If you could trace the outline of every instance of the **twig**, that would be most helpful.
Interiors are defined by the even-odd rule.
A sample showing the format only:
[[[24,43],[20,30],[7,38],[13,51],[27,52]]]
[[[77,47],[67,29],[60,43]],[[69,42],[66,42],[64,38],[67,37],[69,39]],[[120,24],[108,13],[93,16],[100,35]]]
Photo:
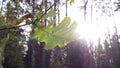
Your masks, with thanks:
[[[8,27],[0,28],[0,30],[13,29],[19,28],[20,27],[32,24],[36,22],[36,20],[39,20],[37,19],[35,20],[30,22],[30,23],[28,23],[21,25]],[[50,6],[46,11],[48,12],[54,5],[54,4]],[[43,17],[46,13],[44,12],[40,18],[41,20]],[[31,22],[32,22],[33,23],[31,23]]]

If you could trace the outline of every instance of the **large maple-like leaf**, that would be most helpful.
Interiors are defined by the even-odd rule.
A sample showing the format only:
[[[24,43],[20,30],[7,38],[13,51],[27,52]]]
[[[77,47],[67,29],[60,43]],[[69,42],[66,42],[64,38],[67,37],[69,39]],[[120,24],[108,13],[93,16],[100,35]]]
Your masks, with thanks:
[[[78,35],[75,33],[75,29],[77,25],[76,21],[75,23],[74,21],[70,26],[70,19],[71,21],[70,17],[65,17],[60,24],[59,24],[55,27],[52,25],[54,24],[56,20],[51,21],[48,25],[46,29],[35,28],[35,32],[31,37],[31,38],[35,38],[38,37],[40,42],[45,42],[46,44],[45,49],[51,49],[55,47],[56,46],[60,46],[61,47],[66,46],[64,45],[68,42],[74,41],[73,40],[77,39]]]

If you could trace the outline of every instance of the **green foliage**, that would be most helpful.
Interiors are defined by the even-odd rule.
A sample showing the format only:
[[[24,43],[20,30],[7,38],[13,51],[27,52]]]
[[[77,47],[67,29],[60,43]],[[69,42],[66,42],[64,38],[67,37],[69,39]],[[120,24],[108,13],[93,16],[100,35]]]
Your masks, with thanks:
[[[43,12],[41,11],[39,12],[38,13],[36,16],[37,19],[40,20],[43,14]]]
[[[4,59],[3,53],[4,55],[4,50],[7,39],[8,38],[3,38],[5,39],[0,40],[0,68],[2,68],[2,65],[1,65]]]
[[[20,30],[13,31],[15,30],[13,30],[10,35],[10,37],[7,41],[4,49],[4,63],[3,64],[4,68],[24,68],[24,59],[23,61],[24,57],[24,49],[23,42],[25,38],[22,38],[25,36],[23,36],[20,34],[18,34],[22,31]]]
[[[55,10],[53,9],[52,9],[43,17],[45,18],[52,17],[57,14]]]
[[[52,25],[54,24],[56,20],[51,21],[46,28],[47,29],[41,29],[38,27],[37,26],[34,30],[35,32],[31,37],[31,38],[35,38],[38,37],[40,42],[45,42],[46,44],[45,49],[51,49],[57,46],[61,47],[65,46],[65,44],[76,39],[76,38],[79,36],[75,35],[75,28],[77,25],[77,23],[75,22],[72,23],[72,25],[70,25],[70,19],[71,21],[70,17],[65,17],[60,24],[59,24],[55,27]]]
[[[23,59],[24,53],[23,55],[24,47],[23,46],[18,44],[18,41],[13,40],[9,40],[9,43],[8,41],[5,49],[5,56],[4,65],[5,63],[4,67],[17,68],[24,68],[24,63]],[[13,42],[14,42],[14,43],[13,44]],[[9,44],[10,43],[12,44]],[[16,45],[17,44],[19,45]]]
[[[7,60],[4,62],[10,62],[7,64],[10,64],[10,67],[13,68],[16,66],[18,66],[15,68],[23,68],[23,66],[24,68],[22,59],[23,55],[23,49],[24,51],[23,45],[19,43],[23,39],[19,39],[22,38],[15,35],[15,34],[17,30],[15,29],[19,28],[19,25],[22,21],[26,20],[30,17],[27,18],[24,16],[19,19],[18,17],[27,13],[29,13],[29,9],[28,11],[29,8],[31,10],[33,10],[28,7],[34,7],[34,5],[30,5],[33,3],[27,3],[27,7],[28,6],[27,10],[21,6],[20,7],[20,3],[23,5],[26,5],[22,2],[23,1],[19,2],[19,0],[13,0],[6,2],[6,8],[5,6],[4,10],[8,10],[4,12],[4,15],[0,14],[0,29],[4,31],[4,29],[1,28],[6,28],[5,30],[10,30],[8,34],[10,34],[10,37],[8,41],[7,39],[7,44],[5,39],[5,42],[4,39],[0,41],[0,63],[1,65],[2,63],[4,54],[3,56],[3,54],[4,48],[6,43],[5,54],[5,58],[9,58],[11,60]],[[76,39],[77,35],[75,35],[75,28],[77,24],[76,23],[75,21],[74,23],[70,25],[70,19],[71,21],[70,17],[65,17],[63,21],[55,27],[56,26],[52,26],[56,23],[56,19],[54,19],[47,24],[47,27],[45,29],[38,27],[42,25],[43,24],[39,23],[41,21],[47,19],[53,18],[57,13],[54,9],[49,9],[46,11],[43,10],[47,8],[39,8],[36,10],[41,10],[36,16],[36,20],[34,24],[32,25],[36,24],[37,26],[36,28],[36,25],[33,29],[35,30],[35,33],[30,37],[34,38],[38,37],[40,42],[44,42],[46,43],[46,47],[44,48],[49,49],[51,49],[57,46],[57,45],[61,47],[62,47],[67,43],[75,39]],[[10,29],[7,28],[9,27],[15,27],[13,26],[18,26],[18,27]],[[70,0],[71,5],[74,1],[75,0]],[[0,35],[3,35],[7,37],[6,35],[2,34],[0,34]],[[0,36],[0,37],[1,38],[3,36]],[[0,65],[1,67],[0,68],[2,68],[2,66]],[[40,5],[35,5],[38,6]],[[35,9],[38,7],[34,8]],[[3,12],[2,10],[1,12]],[[19,21],[20,23],[18,23]],[[35,0],[34,1],[35,3]]]
[[[69,3],[71,6],[73,4],[75,0],[66,0],[70,2]]]
[[[3,28],[7,26],[6,22],[6,18],[3,16],[4,15],[0,13],[0,28]]]

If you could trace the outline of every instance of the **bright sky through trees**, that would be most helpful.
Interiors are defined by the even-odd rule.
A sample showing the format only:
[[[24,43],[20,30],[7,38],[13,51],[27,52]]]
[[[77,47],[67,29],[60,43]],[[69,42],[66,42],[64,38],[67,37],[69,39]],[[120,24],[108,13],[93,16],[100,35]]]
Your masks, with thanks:
[[[84,5],[82,1],[83,0],[75,0],[75,2],[71,7],[69,4],[68,9],[68,16],[70,16],[72,20],[72,21],[76,21],[78,22],[78,26],[76,32],[80,34],[80,38],[84,38],[88,40],[92,40],[93,42],[97,42],[99,38],[102,40],[104,40],[107,33],[110,32],[111,35],[113,35],[115,30],[114,27],[115,25],[118,29],[118,33],[120,30],[120,26],[119,28],[120,22],[119,24],[120,13],[116,12],[114,12],[115,8],[115,6],[113,0],[112,0],[110,4],[106,6],[108,6],[112,8],[110,9],[106,9],[104,10],[110,12],[108,13],[102,13],[102,10],[97,8],[98,6],[95,5],[95,2],[92,2],[92,0],[89,0],[87,5],[86,16],[86,20],[84,20],[84,9],[81,7]],[[65,15],[64,16],[65,11],[65,7],[61,7],[61,15],[63,14],[64,17]],[[110,16],[106,14],[111,14]],[[63,18],[62,15],[61,18]],[[106,0],[105,3],[107,2]]]
[[[68,5],[68,16],[70,16],[72,20],[73,21],[71,22],[76,21],[78,22],[78,26],[76,32],[80,34],[80,38],[85,38],[85,39],[94,41],[94,42],[98,40],[98,38],[101,38],[102,40],[105,39],[105,34],[108,33],[109,30],[110,34],[113,34],[115,29],[114,28],[115,24],[118,29],[118,31],[120,31],[119,22],[120,13],[116,12],[114,12],[115,7],[114,2],[114,0],[111,0],[111,2],[108,6],[112,8],[113,9],[106,9],[108,12],[109,10],[112,15],[111,16],[107,16],[107,14],[103,13],[103,15],[101,15],[102,11],[101,13],[101,9],[96,8],[99,6],[96,6],[94,1],[93,0],[89,0],[87,5],[86,14],[86,20],[85,22],[84,15],[84,8],[83,10],[84,2],[81,0],[75,0],[74,4],[71,5],[73,6]],[[60,16],[61,14],[60,18],[62,20],[65,16],[65,5],[62,6],[58,8],[60,8]],[[0,7],[1,9],[2,1],[3,0],[0,0],[0,5],[1,3]],[[28,26],[24,27],[27,28],[27,27]],[[107,2],[106,0],[105,2]],[[99,12],[96,12],[97,11]]]

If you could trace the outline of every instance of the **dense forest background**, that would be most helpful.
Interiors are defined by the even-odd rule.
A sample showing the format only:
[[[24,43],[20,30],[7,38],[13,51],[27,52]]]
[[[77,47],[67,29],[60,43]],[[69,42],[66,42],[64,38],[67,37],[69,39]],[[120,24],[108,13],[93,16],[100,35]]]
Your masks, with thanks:
[[[0,3],[0,68],[120,68],[120,42],[119,27],[119,23],[114,22],[116,21],[115,13],[119,13],[120,7],[120,1],[118,0],[79,0],[81,1],[75,0],[1,0]],[[100,18],[105,16],[110,17],[114,20],[113,24],[112,25],[114,30],[112,32],[114,33],[111,33],[111,29],[106,27],[107,31],[105,34],[105,40],[101,40],[100,36],[96,41],[97,41],[95,45],[94,42],[90,40],[89,41],[85,39],[81,38],[79,38],[79,34],[77,32],[76,34],[76,29],[79,22],[71,22],[71,21],[73,17],[69,17],[68,13],[73,11],[69,11],[70,6],[74,5],[76,1],[81,3],[78,8],[82,11],[81,13],[83,16],[84,21],[80,21],[83,23],[87,23],[89,16],[90,18],[90,23],[95,23],[99,24],[103,22],[97,22]],[[66,8],[62,11],[61,8]],[[92,37],[94,38],[94,34]],[[97,20],[94,22],[92,21]],[[104,20],[103,21],[105,24]],[[112,23],[107,23],[110,24]]]

